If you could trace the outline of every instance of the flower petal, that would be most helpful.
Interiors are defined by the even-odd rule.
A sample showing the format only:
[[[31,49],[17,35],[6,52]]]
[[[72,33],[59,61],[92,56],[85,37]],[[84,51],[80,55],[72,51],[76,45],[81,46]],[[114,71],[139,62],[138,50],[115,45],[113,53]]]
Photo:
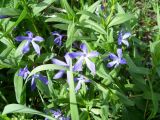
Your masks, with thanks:
[[[57,79],[62,78],[62,77],[65,72],[64,70],[61,70],[57,73],[56,73],[54,77],[53,78],[53,79]]]
[[[57,37],[54,39],[54,43],[58,45],[59,46],[63,45],[62,44],[62,37]]]
[[[81,50],[85,53],[88,53],[88,50],[86,44],[82,43],[80,46]]]
[[[26,33],[26,35],[27,33],[29,38],[33,38],[33,33],[31,31],[27,31]]]
[[[120,60],[120,64],[127,64],[126,59],[123,58]]]
[[[31,84],[31,88],[32,92],[36,87],[35,78],[36,77],[32,76]]]
[[[18,36],[14,39],[19,42],[20,42],[24,40],[32,40],[28,37],[24,36]]]
[[[42,37],[38,36],[35,37],[31,40],[35,41],[40,42],[44,40]]]
[[[70,65],[70,59],[71,59],[69,55],[69,53],[66,53],[64,57],[65,57],[66,62],[69,67]]]
[[[113,65],[117,64],[117,61],[111,61],[113,62],[109,62],[107,65],[107,67],[110,67],[108,68],[115,66]]]
[[[24,54],[28,52],[29,52],[30,48],[29,44],[30,46],[30,41],[26,41],[25,45],[23,46],[22,51]]]
[[[52,35],[56,35],[59,36],[60,34],[56,31],[50,33],[52,33]]]
[[[47,77],[40,74],[39,75],[39,80],[40,80],[45,84],[47,85],[48,84],[48,80]]]
[[[82,71],[82,65],[84,58],[85,57],[81,56],[74,66],[73,69],[73,71]]]
[[[85,59],[87,66],[92,73],[95,74],[96,70],[95,69],[95,64],[92,62],[87,58],[85,58]]]
[[[129,32],[125,33],[122,37],[122,39],[126,39],[132,35],[130,34],[132,33]]]
[[[38,44],[36,44],[33,40],[32,43],[34,49],[39,56],[40,54],[40,48]]]
[[[128,47],[129,47],[129,43],[125,38],[123,41],[122,39],[123,44],[124,44]]]
[[[82,83],[80,80],[77,84],[77,85],[75,89],[76,93],[81,87]]]
[[[109,57],[110,59],[115,60],[119,58],[115,55],[116,54],[111,53],[110,52]]]
[[[91,57],[96,57],[100,54],[96,51],[93,51],[89,53],[88,52],[87,57],[93,58]]]
[[[122,32],[120,30],[118,37],[118,45],[121,45],[122,43]]]
[[[119,58],[122,58],[122,49],[117,49],[117,54]]]
[[[57,59],[52,59],[52,63],[57,65],[64,66],[68,66],[66,63]]]
[[[76,58],[80,56],[83,56],[85,54],[82,52],[71,52],[73,53],[69,53],[69,56],[72,58]]]

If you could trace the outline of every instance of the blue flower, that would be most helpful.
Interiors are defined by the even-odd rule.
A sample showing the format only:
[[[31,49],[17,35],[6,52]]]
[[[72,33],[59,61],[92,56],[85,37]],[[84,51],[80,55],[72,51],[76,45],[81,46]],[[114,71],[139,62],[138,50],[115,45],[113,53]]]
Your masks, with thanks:
[[[34,49],[39,56],[40,54],[40,49],[39,45],[34,42],[40,42],[44,40],[43,38],[39,36],[33,37],[33,33],[29,31],[28,31],[25,33],[29,35],[27,36],[19,36],[15,38],[17,42],[18,41],[21,41],[26,40],[27,41],[24,46],[23,45],[22,51],[24,54],[28,52],[29,52],[30,48],[30,43],[32,43]]]
[[[48,80],[47,77],[40,74],[34,74],[31,79],[31,88],[32,92],[36,87],[36,84],[35,79],[39,79],[40,80],[45,84],[47,85],[48,84]]]
[[[58,120],[70,120],[70,118],[66,117],[64,117],[59,109],[57,110],[50,110],[50,112],[52,115],[52,117],[56,118]],[[45,118],[45,120],[50,120],[47,118]]]
[[[56,35],[57,36],[54,40],[54,43],[58,45],[59,46],[63,45],[62,44],[62,39],[64,35],[60,35],[59,33],[55,31],[56,32],[52,32],[52,35]]]
[[[127,37],[128,39],[131,35],[132,34],[128,32],[124,34],[123,35],[121,31],[120,30],[118,37],[118,45],[122,45],[122,43],[126,45],[128,48],[129,46],[129,42],[128,44]]]
[[[48,80],[47,80],[46,76],[44,76],[40,74],[34,74],[31,78],[31,90],[33,91],[36,87],[35,79],[37,79],[41,80],[44,84],[48,84]],[[30,72],[27,67],[27,65],[25,68],[21,68],[18,75],[19,76],[23,77],[23,79],[26,79],[30,73]]]
[[[75,81],[78,81],[77,85],[75,89],[76,92],[81,88],[82,84],[90,82],[90,80],[84,76],[82,75],[79,76],[81,77],[75,78]]]
[[[117,57],[115,54],[111,53],[109,54],[109,58],[113,60],[113,61],[108,63],[107,66],[108,68],[109,66],[109,68],[114,66],[114,68],[115,68],[121,64],[126,64],[126,60],[123,58],[122,57],[122,49],[117,49]]]
[[[105,9],[105,7],[102,3],[101,5],[101,10],[104,11]]]
[[[93,51],[89,53],[88,52],[87,46],[85,44],[81,44],[80,47],[83,52],[79,51],[80,52],[75,52],[69,53],[69,55],[71,58],[75,58],[80,57],[79,59],[74,66],[73,70],[76,71],[82,71],[82,65],[84,61],[86,62],[87,66],[92,73],[95,74],[96,70],[95,69],[95,64],[88,59],[91,58],[96,57],[100,54],[96,51]]]
[[[64,62],[54,58],[53,60],[52,58],[52,63],[57,65],[64,66],[69,68],[70,64],[70,60],[69,62],[70,57],[69,57],[68,53],[64,56],[66,63]],[[65,70],[61,70],[56,74],[55,75],[53,78],[53,79],[57,79],[62,78],[63,74],[64,76]]]
[[[19,71],[18,77],[19,76],[23,77],[23,79],[26,79],[27,77],[30,73],[30,70],[29,72],[27,65],[25,68],[21,68]]]
[[[10,17],[11,16],[5,15],[0,15],[0,19],[2,19]]]

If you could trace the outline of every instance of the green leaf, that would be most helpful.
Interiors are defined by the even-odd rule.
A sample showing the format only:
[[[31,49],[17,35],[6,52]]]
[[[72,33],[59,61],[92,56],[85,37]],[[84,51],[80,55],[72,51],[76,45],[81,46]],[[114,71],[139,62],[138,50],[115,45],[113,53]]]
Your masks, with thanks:
[[[55,55],[52,53],[45,53],[43,54],[42,54],[39,56],[38,57],[35,61],[37,63],[42,63],[43,61],[43,63],[48,61],[52,59]]]
[[[21,13],[18,19],[6,32],[1,36],[0,35],[0,40],[2,38],[12,31],[15,27],[16,26],[24,19],[27,14],[27,11],[24,9]]]
[[[101,26],[97,23],[91,20],[86,20],[85,19],[84,24],[85,22],[84,27],[89,28],[102,34],[103,34],[107,35],[106,31],[101,27],[103,26]]]
[[[66,46],[67,48],[72,45],[73,41],[74,41],[73,37],[75,32],[75,25],[76,24],[72,23],[70,24],[69,24],[67,32],[67,37]]]
[[[21,11],[17,9],[13,8],[0,8],[0,17],[1,15],[4,16],[2,15],[11,16],[16,16],[20,15]]]
[[[149,74],[149,69],[144,67],[137,67],[132,60],[129,55],[126,55],[125,57],[127,61],[129,67],[129,71],[131,71],[133,73],[140,74],[144,74],[145,75]]]
[[[18,103],[21,103],[21,96],[23,89],[23,78],[20,76],[18,76],[19,70],[15,73],[14,78],[14,87],[15,91],[16,99]]]
[[[92,13],[96,10],[97,6],[99,6],[101,2],[101,0],[100,0],[96,2],[87,8],[88,9],[84,10]],[[86,15],[84,14],[85,15],[82,14],[79,20],[81,22],[84,20],[88,19],[90,17]]]
[[[61,0],[61,3],[63,7],[64,7],[68,14],[70,16],[74,17],[75,15],[74,11],[72,9],[68,3],[67,0]]]
[[[75,92],[74,83],[74,81],[72,69],[73,68],[72,65],[72,61],[73,60],[69,59],[70,63],[70,69],[71,70],[67,71],[67,80],[69,84],[69,97],[70,103],[71,117],[72,120],[79,120],[79,115],[77,103]]]
[[[156,41],[152,43],[150,43],[150,50],[152,58],[152,62],[154,66],[159,66],[160,64],[160,60],[159,62],[160,56],[160,50],[159,52],[160,46],[160,41]]]
[[[101,21],[99,17],[96,15],[88,11],[81,11],[76,14],[80,14],[85,15],[91,18],[97,22],[100,22]],[[80,22],[81,22],[81,21],[80,20]]]
[[[125,105],[130,106],[134,106],[134,102],[129,99],[128,97],[121,93],[116,90],[112,89],[111,88],[112,93],[113,93],[119,97],[119,98]]]
[[[61,16],[57,15],[52,15],[54,16],[50,16],[50,18],[46,19],[45,22],[58,22],[65,23],[68,24],[73,22]]]
[[[113,21],[112,19],[108,26],[109,27],[121,24],[132,19],[133,18],[135,18],[135,16],[131,14],[126,14],[128,13],[124,14],[119,14],[114,17],[116,18],[113,18]]]
[[[37,87],[41,92],[42,93],[47,96],[50,97],[50,95],[49,90],[47,85],[42,82],[38,79],[36,79],[36,85]]]
[[[41,65],[33,69],[30,73],[27,79],[38,72],[46,70],[67,70],[67,68],[65,67],[53,64],[44,64],[46,65]]]
[[[69,82],[69,90],[70,100],[70,104],[71,116],[72,120],[79,120],[79,116],[77,104],[75,92],[74,84],[73,75],[72,71],[67,71],[67,78]]]
[[[38,14],[49,6],[54,2],[56,1],[54,0],[45,0],[39,3],[35,6],[33,7],[33,11],[34,15],[37,15]]]
[[[50,120],[56,120],[56,119],[49,116],[43,113],[33,109],[27,107],[23,105],[17,104],[10,104],[6,106],[5,107],[3,111],[2,115],[12,113],[24,113],[33,114],[34,116],[34,114],[42,116],[49,119]]]

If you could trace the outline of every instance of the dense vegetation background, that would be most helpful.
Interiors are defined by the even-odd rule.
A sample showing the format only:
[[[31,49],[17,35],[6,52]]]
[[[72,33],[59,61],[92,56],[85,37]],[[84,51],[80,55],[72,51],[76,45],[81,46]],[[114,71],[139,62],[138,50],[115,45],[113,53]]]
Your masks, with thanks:
[[[160,107],[159,103],[160,99],[160,25],[160,4],[159,0],[0,0],[0,120],[8,120],[12,119],[19,120],[31,119],[60,120],[147,120],[160,120]]]

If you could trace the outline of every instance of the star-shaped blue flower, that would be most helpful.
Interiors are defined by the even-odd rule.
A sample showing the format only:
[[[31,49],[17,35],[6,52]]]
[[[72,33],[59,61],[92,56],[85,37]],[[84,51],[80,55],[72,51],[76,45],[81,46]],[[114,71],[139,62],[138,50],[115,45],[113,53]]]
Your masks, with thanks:
[[[123,53],[122,55],[122,49],[117,49],[117,57],[115,54],[111,53],[109,54],[109,58],[113,60],[113,61],[108,63],[107,66],[108,68],[109,66],[109,68],[114,66],[114,68],[115,68],[121,64],[127,64],[125,59],[123,58],[122,57]]]
[[[64,56],[66,63],[57,59],[53,58],[55,59],[52,59],[52,63],[57,65],[64,66],[69,68],[70,64],[70,61],[69,60],[70,58],[67,52],[65,56]],[[56,74],[55,75],[53,78],[53,79],[57,79],[62,78],[63,74],[64,76],[65,70],[61,70]]]
[[[127,37],[128,39],[131,35],[132,34],[128,32],[123,34],[122,35],[122,31],[120,31],[118,37],[118,45],[122,45],[122,43],[126,45],[128,48],[129,46],[129,42],[127,41]]]
[[[24,54],[28,52],[29,52],[30,48],[30,43],[32,43],[34,49],[39,56],[40,54],[40,49],[39,45],[34,42],[40,42],[44,40],[42,37],[38,36],[33,37],[33,33],[29,31],[28,31],[25,33],[29,36],[19,36],[15,38],[16,40],[17,41],[22,42],[20,41],[26,40],[27,41],[24,46],[23,45],[22,51]]]
[[[60,47],[62,44],[62,39],[64,35],[59,34],[56,30],[55,32],[52,32],[52,35],[57,36],[54,40],[54,43]]]
[[[82,84],[90,82],[91,81],[84,76],[82,75],[79,76],[81,77],[75,78],[75,81],[78,81],[77,85],[75,89],[76,92],[81,88]]]
[[[69,55],[71,58],[75,58],[79,57],[78,61],[76,63],[73,68],[74,71],[82,71],[82,65],[84,61],[86,62],[87,66],[92,73],[95,74],[96,70],[95,69],[95,64],[92,62],[91,61],[89,58],[97,57],[99,54],[97,51],[93,51],[89,53],[86,45],[85,44],[81,44],[80,47],[82,51],[69,53]]]
[[[44,84],[48,84],[48,80],[47,77],[40,74],[34,74],[31,78],[31,88],[32,92],[36,87],[36,84],[35,79],[37,79],[41,80]],[[30,73],[30,70],[29,72],[27,65],[25,68],[21,68],[19,71],[18,77],[19,76],[23,77],[23,79],[26,79]]]

